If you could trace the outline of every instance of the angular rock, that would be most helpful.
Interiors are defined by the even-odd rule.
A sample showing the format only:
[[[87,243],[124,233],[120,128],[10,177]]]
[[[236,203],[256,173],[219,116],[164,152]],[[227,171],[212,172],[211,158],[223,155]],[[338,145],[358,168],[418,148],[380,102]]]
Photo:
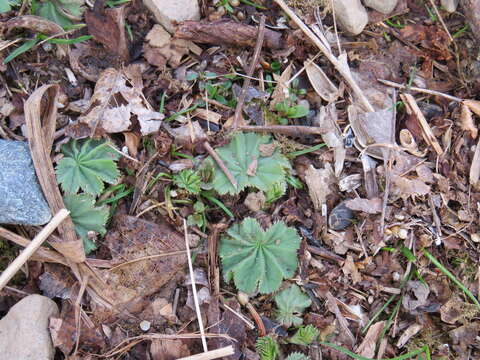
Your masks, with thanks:
[[[459,2],[459,0],[441,0],[441,5],[447,12],[451,13],[455,12],[458,6]]]
[[[52,360],[55,353],[50,334],[49,327],[49,318],[53,316],[58,316],[58,308],[55,302],[46,297],[39,295],[31,295],[23,299],[13,306],[5,317],[0,320],[0,350],[2,359],[35,360]]]
[[[361,3],[360,0],[337,0],[333,1],[335,13],[337,20],[342,28],[344,30],[352,35],[357,35],[361,33],[368,22],[368,15],[366,10]]]
[[[187,20],[200,20],[200,10],[198,0],[144,0],[144,3],[149,10],[153,13],[158,23],[162,25],[165,29],[171,33],[173,33],[175,29],[175,24]]]
[[[44,197],[38,182],[27,142],[4,140],[0,140],[0,224],[42,225],[48,222],[51,217],[50,209]]]
[[[364,4],[369,7],[375,10],[384,14],[388,14],[392,12],[395,8],[398,2],[398,0],[364,0]]]

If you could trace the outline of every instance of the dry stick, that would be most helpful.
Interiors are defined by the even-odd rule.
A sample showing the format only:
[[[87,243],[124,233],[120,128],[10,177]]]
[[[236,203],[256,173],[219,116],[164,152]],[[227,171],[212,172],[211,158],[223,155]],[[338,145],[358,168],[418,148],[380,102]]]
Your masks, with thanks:
[[[204,352],[208,352],[208,348],[207,346],[204,327],[200,309],[197,293],[195,279],[192,262],[188,238],[188,234],[187,223],[184,218],[184,231],[187,256],[188,263],[192,288],[194,302],[200,331],[202,344],[203,346]]]
[[[439,92],[434,90],[430,90],[425,88],[411,87],[409,87],[405,85],[382,79],[377,79],[377,81],[385,85],[392,87],[406,90],[410,90],[431,95],[443,97],[450,100],[457,102],[463,102],[464,100],[460,98]]]
[[[3,288],[9,281],[26,262],[43,243],[48,237],[59,225],[69,214],[69,211],[65,209],[61,209],[41,231],[37,235],[33,240],[20,254],[5,270],[0,277],[0,292]]]
[[[295,136],[304,135],[321,135],[323,132],[320,127],[303,126],[287,125],[268,125],[266,126],[242,126],[238,129],[243,131],[262,132],[269,132]]]
[[[48,262],[59,263],[68,266],[66,258],[55,251],[44,248],[39,248],[34,257],[38,260]],[[23,247],[27,247],[32,241],[27,239],[4,228],[0,227],[0,238],[4,238],[14,243]]]
[[[258,31],[258,35],[253,57],[247,72],[247,77],[244,81],[242,88],[241,93],[239,97],[235,111],[234,118],[232,126],[234,130],[237,129],[239,121],[245,100],[247,91],[251,81],[249,77],[253,75],[255,68],[259,60],[260,55],[265,35],[265,16],[261,15],[260,22]]]
[[[297,16],[283,0],[274,0],[311,40],[324,54],[337,70],[345,79],[359,99],[366,111],[371,112],[375,111],[363,92],[351,74],[350,69],[340,62],[325,46],[321,41],[305,23]]]
[[[440,156],[443,154],[443,150],[435,137],[426,119],[417,104],[413,96],[409,94],[402,94],[401,96],[404,101],[416,117],[418,120],[422,128],[425,141],[432,146],[438,155]]]
[[[236,190],[238,186],[238,185],[234,177],[226,166],[223,161],[207,141],[205,141],[203,145],[204,145],[204,147],[212,158],[216,161],[221,170],[223,171],[225,175],[234,187]]]
[[[214,350],[191,356],[180,358],[176,360],[211,360],[229,356],[234,354],[234,350],[232,345],[229,346]]]

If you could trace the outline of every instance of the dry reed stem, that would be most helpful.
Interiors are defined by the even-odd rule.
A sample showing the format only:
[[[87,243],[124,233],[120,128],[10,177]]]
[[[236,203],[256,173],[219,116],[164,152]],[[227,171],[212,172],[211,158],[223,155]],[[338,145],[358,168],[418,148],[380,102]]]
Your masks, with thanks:
[[[32,256],[36,250],[38,250],[43,243],[48,237],[69,215],[69,211],[65,209],[61,209],[41,231],[37,235],[32,241],[17,257],[5,270],[0,277],[0,291],[6,286],[9,281],[28,260]]]

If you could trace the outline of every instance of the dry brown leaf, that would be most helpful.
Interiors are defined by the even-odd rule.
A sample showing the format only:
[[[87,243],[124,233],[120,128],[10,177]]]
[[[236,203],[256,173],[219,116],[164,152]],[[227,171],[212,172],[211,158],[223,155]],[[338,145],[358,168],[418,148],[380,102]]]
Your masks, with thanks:
[[[334,150],[334,156],[335,176],[339,177],[343,169],[346,154],[346,150],[344,146],[343,137],[340,129],[337,123],[338,119],[337,115],[336,106],[332,103],[325,107],[322,107],[317,118],[318,123],[317,125],[321,128],[322,134],[322,138],[326,145]]]
[[[410,339],[420,331],[423,327],[421,324],[418,324],[414,323],[408,327],[400,337],[396,345],[398,348],[402,348]]]
[[[356,211],[361,211],[370,214],[377,214],[382,212],[382,201],[380,198],[364,199],[360,198],[356,198],[345,201],[345,205],[350,209]]]
[[[140,144],[141,137],[137,134],[132,132],[124,132],[123,134],[125,138],[125,144],[127,147],[129,153],[132,157],[136,157],[138,153],[138,147]]]
[[[284,70],[280,76],[274,74],[274,80],[278,82],[273,92],[271,97],[272,101],[270,103],[270,110],[275,110],[276,104],[281,102],[285,100],[289,95],[289,90],[286,84],[290,79],[292,75],[292,71],[293,69],[292,64],[289,64],[285,70]]]
[[[362,112],[359,108],[354,105],[348,106],[348,115],[349,121],[356,136],[354,145],[361,151],[365,149],[366,154],[378,159],[383,159],[384,150],[390,149],[396,145],[393,137],[395,125],[394,112],[390,109],[381,110],[374,112]]]
[[[219,124],[220,121],[222,117],[222,115],[211,110],[203,109],[197,109],[192,113],[192,117],[198,117],[202,119],[212,123]]]
[[[480,139],[477,144],[470,168],[469,179],[471,185],[475,187],[478,186],[479,181],[480,177]]]
[[[189,346],[181,340],[174,340],[152,339],[150,349],[150,353],[153,360],[174,360],[185,357],[188,357],[190,354]]]
[[[317,211],[321,210],[323,204],[325,204],[327,195],[331,193],[330,185],[334,184],[334,175],[330,164],[326,163],[324,169],[317,169],[310,165],[305,172],[305,181],[308,187],[310,197],[314,205],[314,207]]]
[[[329,103],[336,101],[339,95],[339,90],[327,76],[319,66],[312,61],[308,60],[304,62],[304,65],[306,72],[311,84],[317,93],[321,98]]]
[[[431,187],[426,184],[420,180],[416,179],[409,179],[404,177],[398,176],[392,176],[393,192],[397,195],[405,199],[409,197],[419,196],[426,195],[431,191]]]
[[[131,216],[119,215],[114,218],[111,231],[105,236],[105,244],[109,248],[113,259],[119,264],[114,267],[101,273],[107,281],[117,291],[113,294],[115,303],[120,304],[133,303],[160,290],[160,288],[177,276],[182,276],[186,261],[185,252],[178,252],[184,249],[184,241],[183,236],[175,231],[166,222],[153,223]]]
[[[254,156],[253,155],[252,160],[247,169],[246,174],[249,176],[255,176],[257,170],[258,162],[257,158]]]
[[[477,309],[475,304],[466,303],[457,298],[450,298],[446,303],[441,306],[440,311],[441,320],[449,324],[454,324],[458,321],[462,319],[467,319],[473,316],[477,313]]]
[[[469,132],[472,139],[476,139],[476,138],[478,134],[478,130],[474,122],[472,112],[468,106],[464,104],[463,103],[461,107],[460,122],[460,126],[462,130]]]
[[[352,283],[355,284],[360,283],[358,282],[362,281],[362,277],[351,255],[347,255],[347,257],[342,268],[342,272],[343,271],[345,275],[350,275],[352,279]]]
[[[480,116],[480,101],[476,100],[465,100],[461,103],[464,105],[465,105],[478,116]]]
[[[380,321],[373,324],[368,330],[362,342],[356,350],[356,354],[368,358],[374,358],[375,354],[376,344],[379,337],[385,325],[385,321]]]
[[[266,202],[266,198],[263,192],[259,191],[260,192],[252,192],[248,194],[244,201],[245,206],[251,211],[255,213],[261,210],[264,206]]]
[[[142,72],[139,67],[132,65],[122,71],[111,68],[105,70],[100,76],[96,84],[94,92],[90,100],[90,106],[86,112],[79,118],[80,122],[88,125],[92,131],[100,129],[108,133],[117,133],[127,131],[132,125],[132,119],[135,116],[139,123],[142,135],[147,135],[155,132],[159,130],[164,115],[153,110],[141,91],[141,81],[139,82],[137,73]]]
[[[173,38],[161,25],[155,24],[146,37],[147,42],[144,45],[144,56],[150,64],[162,68],[168,63],[174,68],[180,65],[182,57],[189,53],[189,42],[183,39]]]

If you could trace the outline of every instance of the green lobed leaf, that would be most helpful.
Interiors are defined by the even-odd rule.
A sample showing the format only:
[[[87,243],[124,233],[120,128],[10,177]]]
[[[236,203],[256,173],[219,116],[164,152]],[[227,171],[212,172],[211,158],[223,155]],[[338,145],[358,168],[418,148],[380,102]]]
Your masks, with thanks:
[[[0,13],[2,13],[7,12],[12,10],[11,6],[8,1],[4,0],[3,0],[1,1],[0,2]]]
[[[59,161],[56,168],[57,180],[61,185],[63,190],[68,193],[76,193],[80,188],[89,194],[96,195],[100,194],[104,188],[104,182],[114,184],[117,180],[120,174],[115,161],[119,156],[109,147],[107,142],[89,139],[85,141],[80,141],[72,140],[68,143],[62,146],[61,150],[65,157]]]
[[[216,151],[236,180],[238,185],[236,189],[215,162],[215,169],[213,183],[214,188],[219,194],[223,195],[228,193],[233,195],[238,193],[247,187],[253,187],[266,192],[274,183],[284,183],[287,170],[291,168],[288,160],[276,149],[271,156],[262,156],[260,150],[260,145],[265,144],[271,144],[271,136],[261,135],[253,133],[238,133],[232,139],[228,145],[216,149]]]
[[[304,309],[311,305],[311,301],[309,297],[301,291],[301,290],[297,285],[293,284],[288,288],[282,291],[274,297],[278,309],[276,316],[277,321],[288,327],[293,326],[291,325],[297,326],[301,325],[303,321],[299,315],[303,314]]]
[[[257,339],[255,347],[260,358],[260,360],[275,360],[279,354],[279,347],[277,343],[274,339],[269,336],[265,336]]]
[[[95,200],[92,196],[85,194],[67,194],[64,198],[64,202],[66,207],[69,211],[77,233],[83,239],[85,252],[87,254],[96,249],[96,246],[88,236],[88,231],[93,231],[98,233],[101,235],[105,235],[106,231],[105,225],[108,219],[109,213],[108,207],[104,206],[100,207],[95,207]]]
[[[289,342],[294,344],[307,346],[311,344],[315,341],[316,341],[320,333],[318,329],[315,326],[311,325],[306,325],[308,326],[303,326],[299,328],[296,332],[289,340]]]
[[[297,266],[297,253],[301,240],[294,228],[287,227],[283,222],[277,222],[265,232],[254,218],[246,218],[242,223],[233,225],[227,232],[226,236],[222,237],[219,248],[219,254],[222,260],[224,277],[227,282],[233,279],[237,288],[246,293],[252,293],[257,290],[264,294],[276,291],[280,286],[283,279],[294,277]]]
[[[294,352],[290,354],[289,355],[286,359],[287,360],[309,360],[310,358],[306,355],[302,353],[298,352]]]
[[[64,28],[73,24],[70,19],[63,15],[57,8],[53,2],[47,1],[48,2],[43,2],[39,4],[36,12],[36,15],[40,16],[54,22],[63,28]]]
[[[190,169],[186,169],[188,170],[183,170],[177,174],[173,175],[173,180],[176,185],[181,188],[186,189],[189,193],[194,194],[199,194],[201,190],[201,178],[198,173]]]

